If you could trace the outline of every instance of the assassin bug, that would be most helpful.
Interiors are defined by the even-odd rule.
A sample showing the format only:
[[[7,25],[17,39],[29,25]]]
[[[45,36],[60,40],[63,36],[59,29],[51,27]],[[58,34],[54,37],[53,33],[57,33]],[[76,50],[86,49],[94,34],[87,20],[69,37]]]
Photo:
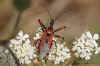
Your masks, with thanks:
[[[61,30],[66,28],[67,27],[63,26],[55,30],[53,30],[54,20],[55,19],[51,19],[49,27],[46,27],[40,19],[38,21],[40,25],[43,32],[43,34],[41,38],[41,40],[40,38],[37,42],[39,41],[38,45],[39,43],[38,48],[38,50],[40,59],[42,59],[46,57],[48,54],[49,56],[49,52],[51,48],[54,41],[53,39],[54,37],[58,37],[64,39],[64,38],[58,35],[55,35],[55,33]],[[36,42],[36,44],[37,44],[37,43]]]

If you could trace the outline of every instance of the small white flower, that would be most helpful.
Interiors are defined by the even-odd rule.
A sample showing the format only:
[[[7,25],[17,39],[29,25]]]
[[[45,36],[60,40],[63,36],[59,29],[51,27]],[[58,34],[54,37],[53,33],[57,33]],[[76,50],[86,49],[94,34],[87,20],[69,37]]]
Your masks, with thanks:
[[[77,53],[74,54],[76,55],[74,56],[79,57],[79,54]]]
[[[9,41],[12,43],[13,44],[19,44],[18,40],[13,39]]]
[[[32,39],[36,40],[39,38],[35,37]]]
[[[86,60],[90,60],[91,59],[90,56],[86,56],[85,59]]]
[[[97,34],[94,34],[93,38],[94,40],[98,40],[99,38],[99,34],[95,33]]]
[[[8,53],[10,52],[7,50],[5,50],[6,55]]]
[[[90,31],[86,32],[85,33],[88,38],[92,38],[92,33],[91,35]]]
[[[18,34],[18,36],[16,38],[20,40],[24,40],[30,37],[28,36],[30,35],[26,34],[24,35],[23,31],[20,31]]]
[[[35,37],[32,38],[35,40],[37,40],[41,38],[43,33],[44,32],[39,32],[40,30],[36,33]]]
[[[13,47],[13,45],[11,44],[8,46]]]
[[[100,47],[96,48],[95,54],[99,54],[100,52]]]

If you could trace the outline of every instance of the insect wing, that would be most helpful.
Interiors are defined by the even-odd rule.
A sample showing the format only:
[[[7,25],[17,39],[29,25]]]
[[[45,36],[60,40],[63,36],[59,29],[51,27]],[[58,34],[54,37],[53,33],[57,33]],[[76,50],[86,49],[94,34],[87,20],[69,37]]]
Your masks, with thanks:
[[[47,56],[47,55],[49,52],[49,47],[48,43],[44,43],[44,44],[40,50],[40,57],[39,55],[40,59],[42,59]]]

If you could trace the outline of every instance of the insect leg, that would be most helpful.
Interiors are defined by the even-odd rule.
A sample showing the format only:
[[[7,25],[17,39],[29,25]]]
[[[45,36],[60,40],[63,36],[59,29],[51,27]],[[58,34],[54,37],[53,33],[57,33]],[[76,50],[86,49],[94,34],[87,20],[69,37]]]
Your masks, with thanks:
[[[59,28],[55,30],[53,31],[56,32],[57,32],[66,28],[66,26],[63,26]]]
[[[55,35],[55,37],[60,38],[64,41],[64,37],[57,35]]]
[[[42,32],[43,30],[43,33],[46,28],[42,21],[39,19],[38,21],[41,27],[42,27]]]

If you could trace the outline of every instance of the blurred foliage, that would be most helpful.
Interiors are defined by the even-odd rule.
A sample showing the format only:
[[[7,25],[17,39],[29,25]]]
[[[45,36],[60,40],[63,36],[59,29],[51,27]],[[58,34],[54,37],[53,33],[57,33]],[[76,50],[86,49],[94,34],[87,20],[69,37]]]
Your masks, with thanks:
[[[99,33],[100,35],[100,22],[97,23],[92,25],[90,25],[90,29],[92,32]]]
[[[17,10],[22,11],[30,7],[31,1],[32,0],[14,0],[14,6],[15,6]]]

